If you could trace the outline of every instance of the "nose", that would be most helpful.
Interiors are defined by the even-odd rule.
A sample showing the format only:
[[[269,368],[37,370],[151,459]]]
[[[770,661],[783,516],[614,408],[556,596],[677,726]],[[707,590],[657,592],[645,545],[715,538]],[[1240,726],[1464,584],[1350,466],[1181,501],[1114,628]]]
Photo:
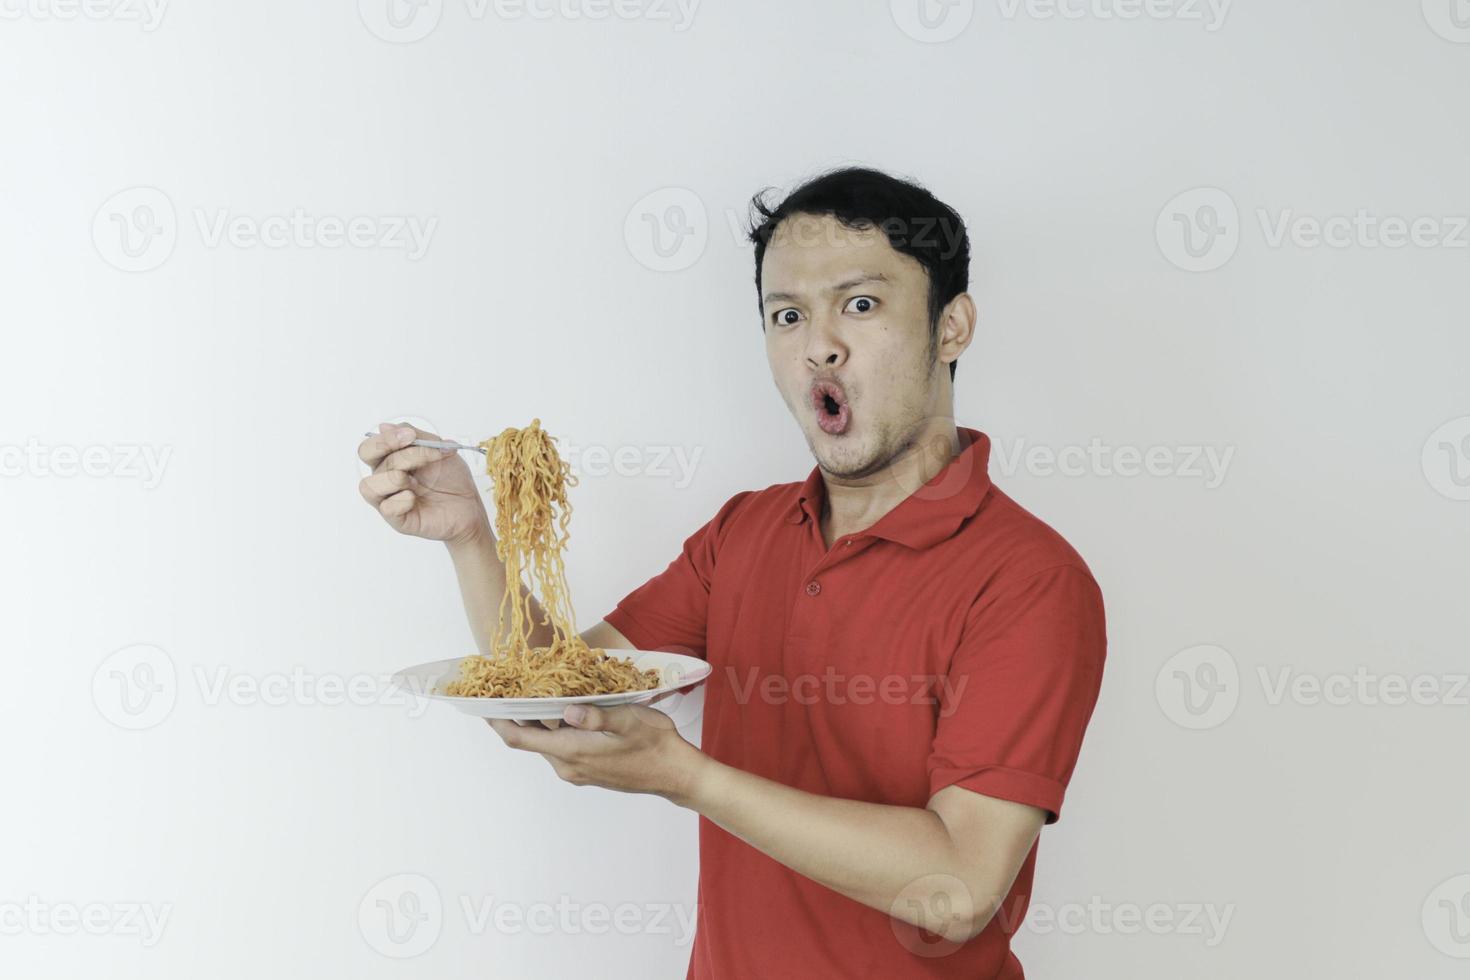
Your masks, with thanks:
[[[841,366],[847,359],[848,351],[831,318],[824,316],[813,316],[805,353],[807,364],[812,368],[835,367]]]

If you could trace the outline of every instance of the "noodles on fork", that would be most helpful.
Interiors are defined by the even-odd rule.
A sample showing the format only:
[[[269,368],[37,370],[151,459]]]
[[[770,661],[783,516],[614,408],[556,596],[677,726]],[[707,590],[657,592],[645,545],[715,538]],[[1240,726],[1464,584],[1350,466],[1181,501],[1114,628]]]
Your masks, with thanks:
[[[452,696],[505,698],[562,697],[650,690],[659,686],[659,673],[607,655],[602,648],[590,648],[575,631],[575,618],[566,582],[562,552],[569,538],[570,505],[566,489],[577,481],[537,418],[525,429],[510,428],[479,444],[487,450],[487,472],[492,479],[497,554],[505,566],[506,588],[499,605],[498,627],[492,634],[492,656],[473,655],[460,662],[460,676],[446,686],[445,693]],[[552,638],[549,646],[531,647],[532,621],[531,590],[522,595],[522,573],[539,589],[545,614],[539,625],[551,625]]]

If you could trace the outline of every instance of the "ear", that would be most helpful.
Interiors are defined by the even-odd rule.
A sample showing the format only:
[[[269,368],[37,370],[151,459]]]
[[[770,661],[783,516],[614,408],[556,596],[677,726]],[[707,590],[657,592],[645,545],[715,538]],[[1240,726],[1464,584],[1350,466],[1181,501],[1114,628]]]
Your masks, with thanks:
[[[972,298],[968,293],[962,293],[950,301],[940,314],[938,343],[938,356],[941,363],[946,365],[958,359],[968,347],[973,339],[977,321],[977,311]]]

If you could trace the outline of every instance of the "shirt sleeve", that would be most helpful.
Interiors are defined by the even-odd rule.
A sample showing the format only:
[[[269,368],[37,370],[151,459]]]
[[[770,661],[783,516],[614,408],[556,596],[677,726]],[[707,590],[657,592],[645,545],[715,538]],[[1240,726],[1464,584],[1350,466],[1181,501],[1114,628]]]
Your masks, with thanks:
[[[1047,824],[1056,822],[1099,691],[1106,646],[1104,609],[1100,592],[1087,568],[1069,563],[1038,571],[992,598],[977,600],[967,616],[961,641],[940,694],[940,715],[928,764],[931,795],[951,785],[1045,809]]]
[[[664,570],[627,595],[603,618],[632,642],[636,649],[675,652],[706,659],[706,632],[710,594],[719,550],[735,512],[751,491],[743,491],[728,500],[710,520],[685,540],[680,552]]]

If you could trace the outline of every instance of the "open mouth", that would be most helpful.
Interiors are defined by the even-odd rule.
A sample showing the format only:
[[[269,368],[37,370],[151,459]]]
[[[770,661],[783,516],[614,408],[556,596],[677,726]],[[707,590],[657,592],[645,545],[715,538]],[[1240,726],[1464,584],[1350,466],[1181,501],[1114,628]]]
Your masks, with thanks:
[[[815,411],[819,427],[825,432],[832,435],[840,435],[848,429],[851,419],[851,413],[844,390],[834,381],[818,381],[811,386],[811,404]]]

